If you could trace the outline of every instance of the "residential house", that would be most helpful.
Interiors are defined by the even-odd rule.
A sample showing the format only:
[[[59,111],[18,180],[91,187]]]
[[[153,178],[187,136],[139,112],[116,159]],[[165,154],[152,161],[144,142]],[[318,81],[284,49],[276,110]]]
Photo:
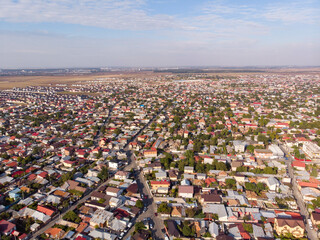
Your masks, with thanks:
[[[281,218],[275,218],[274,225],[274,229],[277,233],[279,235],[285,235],[289,233],[293,235],[293,236],[297,238],[301,238],[304,236],[305,230],[305,226],[303,220],[299,219]]]
[[[317,226],[317,229],[319,225],[320,227],[320,212],[317,212],[315,211],[311,213],[311,220],[314,226]]]
[[[0,221],[0,236],[4,235],[8,236],[9,235],[15,230],[16,230],[16,225],[10,222],[3,219],[3,220]]]
[[[184,173],[186,173],[193,174],[194,172],[194,167],[186,166],[184,168]]]
[[[108,187],[106,190],[106,194],[111,196],[116,197],[120,196],[121,192],[122,192],[121,189],[116,188],[112,187]]]
[[[53,239],[62,239],[63,235],[64,236],[65,233],[66,232],[59,228],[50,228],[48,229],[44,232],[48,237],[49,237]]]
[[[152,158],[154,158],[152,157],[156,158],[158,154],[157,153],[157,149],[151,149],[149,150],[145,150],[144,153],[144,157],[149,158],[149,157]]]
[[[166,180],[162,180],[164,181],[150,181],[151,186],[152,190],[158,191],[156,190],[160,187],[170,187],[170,182]]]
[[[101,227],[102,228],[108,225],[108,221],[109,223],[113,218],[113,213],[102,209],[97,209],[92,216],[92,218],[90,220],[90,226],[94,227],[97,226]]]
[[[179,186],[178,191],[178,195],[179,197],[188,198],[193,198],[194,192],[194,186]]]
[[[222,204],[207,204],[203,206],[203,213],[208,214],[209,219],[210,218],[210,214],[217,214],[219,219],[219,221],[228,221],[228,215],[225,206]]]
[[[123,171],[118,171],[115,175],[115,179],[122,180],[124,180],[128,178],[130,174],[129,172]]]
[[[268,159],[273,156],[273,152],[271,150],[267,149],[255,149],[254,152],[255,157],[261,159]]]

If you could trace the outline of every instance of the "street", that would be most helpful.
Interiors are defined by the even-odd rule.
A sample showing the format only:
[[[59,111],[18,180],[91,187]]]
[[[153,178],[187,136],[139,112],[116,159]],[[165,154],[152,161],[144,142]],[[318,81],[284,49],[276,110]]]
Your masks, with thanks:
[[[155,203],[153,202],[153,198],[142,173],[139,173],[136,180],[139,188],[139,192],[149,197],[147,199],[143,199],[144,204],[147,208],[147,211],[139,215],[135,222],[140,221],[147,217],[151,218],[154,224],[154,228],[152,231],[153,239],[164,239],[164,235],[161,231],[164,227],[163,221],[159,217],[155,217],[155,213],[157,208]],[[128,165],[124,166],[120,170],[129,171],[133,168],[137,172],[137,167],[135,158],[133,152],[128,150],[129,143],[135,141],[139,134],[145,130],[167,106],[162,107],[156,115],[141,129],[129,140],[124,149],[127,153],[128,159]],[[77,208],[77,206],[85,202],[90,198],[93,191],[93,188],[88,194],[79,200],[67,209],[61,214],[56,215],[52,220],[39,230],[33,234],[31,239],[35,239],[42,234],[48,229],[54,226],[57,220],[61,219],[69,211],[71,211]],[[108,180],[103,183],[99,184],[96,188],[107,185],[114,177],[110,177]],[[115,104],[110,107],[108,116],[103,123],[106,124],[111,115],[112,110]],[[134,230],[134,222],[132,226],[128,232],[123,239],[126,239]],[[101,132],[100,129],[95,139],[95,143],[97,146],[98,135],[100,138]]]
[[[279,145],[279,146],[284,153],[288,156],[288,160],[286,162],[288,170],[289,175],[292,180],[292,186],[293,194],[296,200],[302,216],[304,217],[307,235],[309,239],[313,240],[317,240],[318,239],[316,231],[310,228],[309,224],[307,223],[307,219],[310,219],[310,215],[308,211],[307,210],[305,203],[299,190],[297,186],[297,184],[292,166],[292,163],[294,160],[290,153],[280,144]]]
[[[143,193],[144,196],[147,196],[147,199],[143,199],[144,205],[146,208],[147,206],[147,211],[140,214],[138,218],[134,221],[136,222],[140,222],[144,219],[149,217],[153,223],[154,227],[152,230],[151,228],[153,239],[164,239],[164,234],[162,231],[164,228],[163,220],[159,217],[155,216],[155,214],[157,210],[156,204],[153,199],[150,191],[146,181],[141,171],[138,170],[136,164],[134,155],[130,152],[131,156],[130,156],[132,164],[133,162],[134,164],[134,171],[140,194]],[[134,229],[134,223],[132,227],[126,234],[123,239],[127,239],[133,233]]]

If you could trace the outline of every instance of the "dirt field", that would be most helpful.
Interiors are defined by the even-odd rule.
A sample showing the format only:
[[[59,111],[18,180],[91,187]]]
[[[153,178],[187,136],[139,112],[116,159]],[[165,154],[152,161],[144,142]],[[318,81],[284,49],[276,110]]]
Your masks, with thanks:
[[[58,84],[68,84],[66,85],[77,83],[93,80],[97,78],[108,78],[117,77],[121,78],[136,77],[143,77],[156,76],[165,75],[168,73],[154,73],[150,71],[146,72],[116,72],[99,74],[81,75],[54,76],[0,76],[0,89],[7,89],[15,87],[38,86],[46,86]]]
[[[77,83],[93,80],[97,78],[112,77],[126,78],[133,77],[137,77],[146,78],[154,76],[174,75],[178,75],[181,77],[185,73],[178,73],[180,74],[165,72],[158,73],[160,72],[155,73],[151,71],[144,72],[118,72],[106,73],[87,75],[81,75],[59,76],[0,76],[0,89],[7,89],[15,87],[38,86],[46,86],[58,84],[68,84],[66,85]],[[217,75],[222,76],[234,76],[246,74],[266,74],[270,73],[287,74],[320,74],[320,68],[306,68],[288,69],[282,68],[284,69],[262,69],[267,72],[256,73],[258,72],[250,72],[248,73],[244,72],[238,73],[234,72],[230,73],[207,73],[208,76],[212,75],[215,76]]]
[[[0,89],[6,89],[16,87],[37,86],[48,86],[51,84],[55,85],[56,84],[72,84],[77,82],[81,82],[91,80],[93,80],[98,77],[114,77],[118,75],[87,75],[85,76],[20,76],[0,77]]]

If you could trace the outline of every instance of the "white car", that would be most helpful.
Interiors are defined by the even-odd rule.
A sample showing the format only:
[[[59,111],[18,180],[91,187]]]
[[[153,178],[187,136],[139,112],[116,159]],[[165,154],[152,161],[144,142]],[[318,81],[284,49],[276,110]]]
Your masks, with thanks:
[[[308,223],[311,230],[313,229],[313,225],[311,220],[309,219],[308,218]]]

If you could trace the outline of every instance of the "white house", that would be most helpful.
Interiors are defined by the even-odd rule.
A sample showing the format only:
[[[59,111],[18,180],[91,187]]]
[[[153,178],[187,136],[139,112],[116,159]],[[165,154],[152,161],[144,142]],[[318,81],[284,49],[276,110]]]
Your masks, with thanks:
[[[203,206],[203,213],[206,213],[217,214],[219,218],[219,221],[228,221],[228,215],[225,206],[222,204],[207,204]]]
[[[112,187],[108,187],[106,190],[106,194],[110,196],[117,197],[121,194],[121,189],[116,188]]]
[[[178,192],[178,196],[180,197],[187,198],[192,198],[194,193],[194,186],[179,186]]]

